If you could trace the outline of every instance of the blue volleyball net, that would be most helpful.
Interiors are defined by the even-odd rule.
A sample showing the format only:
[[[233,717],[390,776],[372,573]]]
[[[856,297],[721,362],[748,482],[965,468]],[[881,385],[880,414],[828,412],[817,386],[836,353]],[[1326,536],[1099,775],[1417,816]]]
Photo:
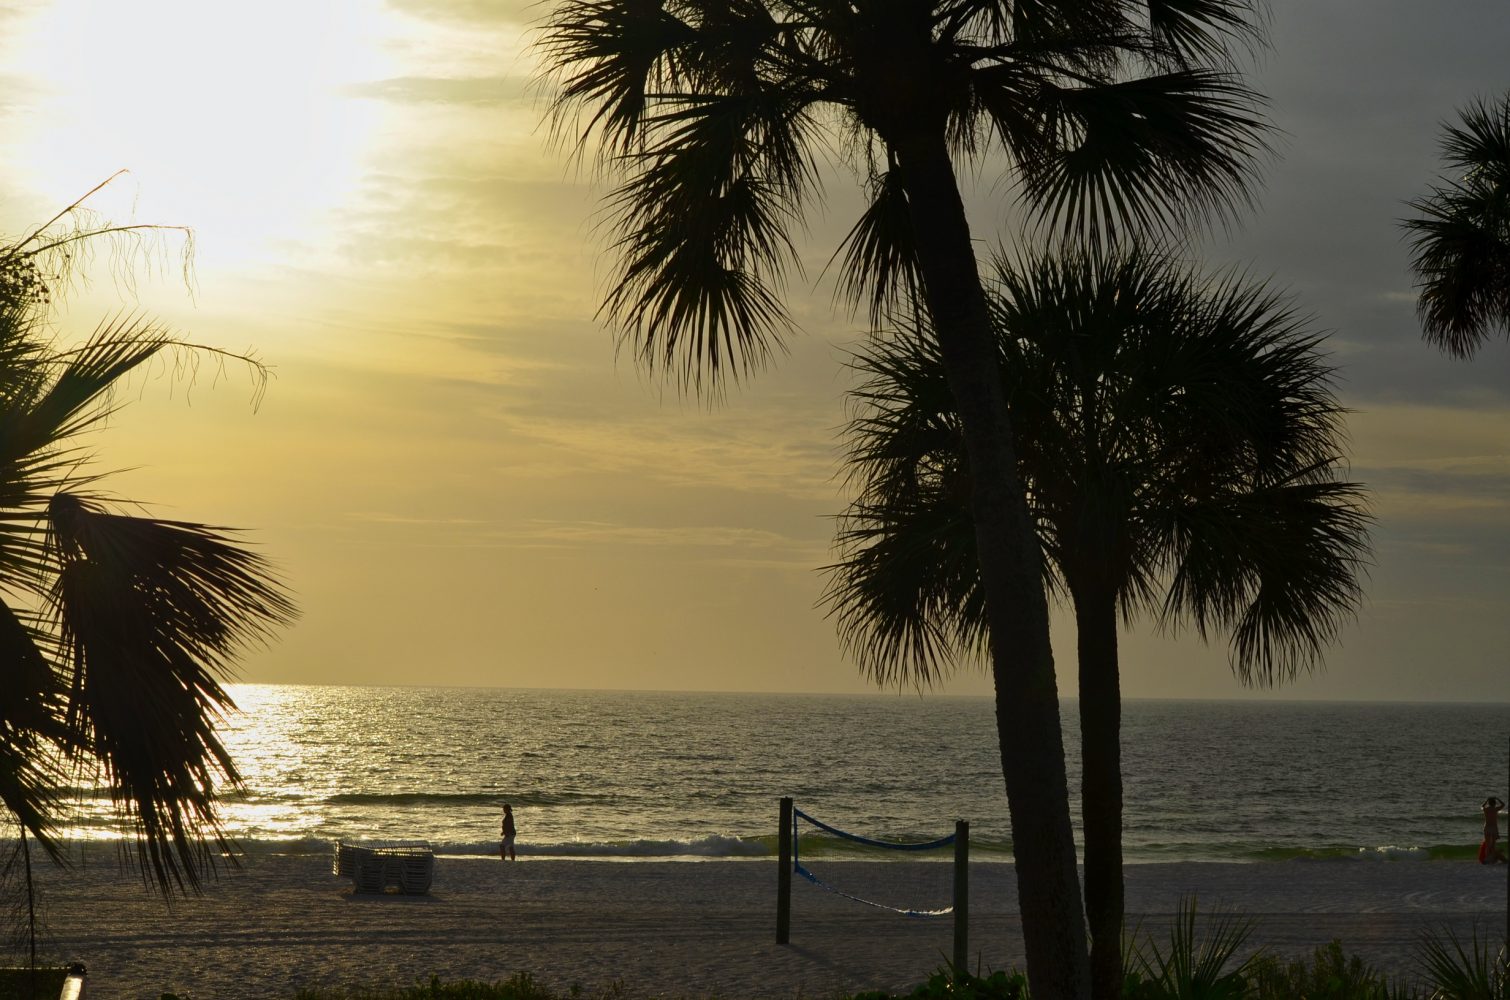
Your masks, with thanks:
[[[883,841],[861,836],[829,825],[794,807],[792,811],[792,855],[794,872],[820,888],[855,902],[907,916],[920,918],[946,916],[954,913],[953,905],[945,908],[929,910],[902,908],[862,898],[837,888],[822,880],[801,863],[799,847],[800,839],[800,822],[804,821],[825,832],[839,838],[874,848],[919,852],[939,849],[956,843],[956,835],[952,834],[937,840],[920,843],[903,843]]]

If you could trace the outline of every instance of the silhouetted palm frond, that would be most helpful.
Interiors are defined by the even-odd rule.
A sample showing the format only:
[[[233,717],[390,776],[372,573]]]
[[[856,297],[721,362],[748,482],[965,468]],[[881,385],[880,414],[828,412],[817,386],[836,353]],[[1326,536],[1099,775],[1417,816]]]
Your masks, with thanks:
[[[20,243],[0,249],[0,585],[17,600],[0,605],[0,653],[9,667],[0,678],[0,802],[54,858],[60,858],[55,829],[69,818],[59,790],[67,778],[102,782],[135,839],[137,858],[162,891],[197,887],[226,846],[215,807],[219,790],[240,780],[214,726],[233,705],[221,684],[242,647],[264,641],[296,615],[290,597],[261,557],[237,544],[225,529],[111,512],[88,491],[100,478],[89,471],[85,437],[115,411],[114,389],[131,373],[160,358],[191,371],[197,357],[239,357],[182,342],[145,318],[123,314],[103,323],[77,347],[59,346],[43,320],[50,298],[30,282],[50,278],[35,266],[36,254],[121,230],[120,226],[59,233],[44,225]],[[243,357],[259,389],[268,372],[254,360]]]
[[[216,678],[227,673],[237,648],[266,640],[275,628],[293,621],[293,604],[261,558],[231,543],[223,531],[201,525],[110,513],[93,500],[60,492],[49,505],[51,540],[60,569],[51,597],[70,681],[68,748],[102,761],[109,786],[142,832],[137,847],[159,882],[194,883],[198,868],[181,860],[197,851],[202,866],[214,858],[196,838],[197,829],[215,830],[213,807],[218,783],[239,784],[236,768],[213,728],[231,702]]]
[[[816,164],[827,155],[880,154],[886,168],[862,171],[871,181],[869,205],[842,245],[841,296],[874,312],[919,289],[908,186],[936,183],[926,171],[909,171],[909,160],[940,141],[966,162],[1003,150],[1044,225],[1100,240],[1129,229],[1166,231],[1228,217],[1247,204],[1249,183],[1267,147],[1260,99],[1230,68],[1229,49],[1259,37],[1252,4],[1243,0],[1190,0],[1000,3],[977,0],[941,0],[920,6],[846,5],[824,0],[570,0],[553,8],[540,35],[553,134],[621,180],[608,199],[608,229],[617,264],[599,315],[617,327],[639,362],[685,389],[709,392],[762,366],[779,348],[790,324],[781,301],[786,273],[797,263],[792,243],[817,195]],[[841,121],[849,142],[834,142]]]
[[[1268,683],[1310,667],[1358,606],[1369,521],[1362,487],[1339,479],[1341,415],[1315,335],[1308,333],[1279,296],[1238,276],[1189,273],[1163,252],[1135,248],[1116,252],[1046,255],[999,264],[992,302],[1022,473],[1053,588],[1113,595],[1127,617],[1154,610],[1167,628],[1188,620],[1204,638],[1210,631],[1230,633],[1234,670],[1246,681]],[[856,392],[847,459],[858,497],[842,519],[826,602],[849,649],[877,677],[928,681],[944,666],[981,652],[984,629],[969,512],[969,477],[953,403],[936,349],[914,328],[863,353],[855,364],[867,378]]]
[[[1461,112],[1461,123],[1446,126],[1441,149],[1452,174],[1433,187],[1429,196],[1408,203],[1419,215],[1402,223],[1408,234],[1419,295],[1417,309],[1427,341],[1455,356],[1469,358],[1497,330],[1510,338],[1510,97],[1509,93],[1496,104],[1477,99]]]
[[[957,175],[1005,165],[1037,217],[1064,233],[1093,238],[1224,220],[1242,206],[1267,133],[1256,94],[1233,73],[1227,47],[1242,38],[1251,12],[1240,0],[926,0],[876,3],[841,0],[565,0],[547,19],[540,42],[554,133],[617,179],[607,207],[614,263],[601,313],[644,367],[684,389],[710,394],[766,363],[792,325],[783,304],[785,278],[798,262],[796,238],[820,194],[815,164],[849,157],[857,175],[873,183],[864,213],[844,242],[839,295],[874,312],[891,306],[918,317],[929,340],[942,345],[971,463],[967,495],[978,496],[973,525],[997,630],[994,671],[1005,714],[999,729],[1020,867],[1028,972],[1046,995],[1082,995],[1085,970],[1057,704],[1042,573],[1015,458],[1011,415],[989,371],[994,354],[986,297]],[[980,626],[952,614],[928,581],[956,564],[952,551],[933,545],[863,557],[879,505],[866,500],[845,525],[867,578],[887,587],[899,576],[931,589],[909,597],[876,593],[870,607],[889,624],[877,633],[840,629],[878,678],[928,680],[948,647],[978,642]],[[941,618],[906,623],[910,607]],[[929,511],[930,495],[898,492]],[[858,590],[840,588],[843,600],[864,603]],[[938,562],[913,574],[912,559]],[[1023,651],[1009,668],[1007,649]]]

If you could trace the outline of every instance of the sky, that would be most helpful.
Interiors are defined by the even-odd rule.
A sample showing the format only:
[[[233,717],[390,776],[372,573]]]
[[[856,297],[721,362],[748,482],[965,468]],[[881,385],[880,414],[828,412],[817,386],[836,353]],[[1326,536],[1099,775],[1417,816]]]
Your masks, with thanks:
[[[56,319],[65,342],[118,311],[142,310],[194,342],[257,355],[275,374],[259,406],[245,371],[206,363],[192,380],[158,368],[125,387],[126,406],[93,444],[112,491],[163,516],[241,527],[297,594],[303,618],[272,645],[242,658],[242,681],[816,692],[876,691],[845,656],[820,606],[835,516],[847,500],[839,469],[849,352],[865,342],[864,322],[838,306],[824,265],[860,206],[853,173],[834,163],[786,294],[800,329],[777,362],[714,402],[685,397],[639,372],[595,314],[610,269],[597,219],[601,184],[548,141],[533,38],[543,8],[525,0],[269,0],[254,7],[173,0],[0,3],[0,233],[21,234],[120,169],[130,170],[89,202],[106,220],[193,227],[193,282],[184,286],[172,239],[124,264],[99,254]],[[1368,485],[1377,522],[1365,605],[1318,672],[1272,691],[1246,692],[1230,673],[1225,646],[1131,622],[1120,640],[1125,697],[1510,700],[1510,348],[1501,337],[1465,363],[1422,343],[1399,220],[1439,173],[1439,127],[1470,99],[1510,91],[1510,19],[1501,0],[1272,0],[1269,45],[1248,67],[1281,133],[1252,212],[1200,241],[1200,260],[1272,280],[1328,339],[1351,434],[1351,477]],[[984,246],[1020,240],[1009,176],[966,178],[974,232]],[[1054,634],[1062,694],[1075,693],[1073,631],[1061,609]],[[934,691],[983,695],[991,685],[977,665],[964,665]]]

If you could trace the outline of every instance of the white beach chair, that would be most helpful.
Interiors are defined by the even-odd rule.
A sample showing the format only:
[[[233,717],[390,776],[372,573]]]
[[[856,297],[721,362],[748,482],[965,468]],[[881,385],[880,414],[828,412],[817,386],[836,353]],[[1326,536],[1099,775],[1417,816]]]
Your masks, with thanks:
[[[355,858],[353,846],[337,841],[332,870],[335,875],[349,878],[354,877]]]
[[[392,842],[369,847],[337,842],[333,867],[334,874],[352,878],[357,893],[381,893],[391,886],[406,894],[416,895],[428,893],[433,881],[434,863],[433,850],[427,842]]]
[[[409,853],[400,858],[401,868],[399,875],[399,883],[402,891],[406,894],[424,894],[428,892],[433,881],[434,861],[433,853],[427,849],[422,852]]]
[[[354,853],[353,877],[355,885],[355,891],[359,893],[382,893],[386,886],[385,859],[374,850],[356,849]]]

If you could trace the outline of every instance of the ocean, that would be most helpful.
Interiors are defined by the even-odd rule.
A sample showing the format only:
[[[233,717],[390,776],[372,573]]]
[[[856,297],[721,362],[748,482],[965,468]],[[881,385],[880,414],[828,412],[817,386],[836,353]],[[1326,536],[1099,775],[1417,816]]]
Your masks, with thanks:
[[[990,699],[909,694],[839,696],[435,688],[232,685],[239,711],[222,729],[247,786],[224,800],[223,818],[230,836],[248,853],[324,853],[335,840],[428,840],[440,855],[496,855],[501,802],[513,803],[520,856],[619,860],[770,857],[776,849],[779,798],[792,795],[799,809],[828,824],[874,839],[918,842],[948,835],[957,818],[971,822],[972,860],[1010,860],[1010,830]],[[1128,863],[1186,860],[1269,861],[1306,857],[1407,860],[1474,857],[1482,824],[1479,803],[1491,793],[1505,799],[1510,705],[1129,700],[1124,707],[1125,852]],[[800,827],[804,857],[917,858],[840,841],[805,824]],[[116,839],[106,801],[80,790],[73,838]],[[1080,780],[1075,701],[1065,699],[1065,735],[1072,796]]]

